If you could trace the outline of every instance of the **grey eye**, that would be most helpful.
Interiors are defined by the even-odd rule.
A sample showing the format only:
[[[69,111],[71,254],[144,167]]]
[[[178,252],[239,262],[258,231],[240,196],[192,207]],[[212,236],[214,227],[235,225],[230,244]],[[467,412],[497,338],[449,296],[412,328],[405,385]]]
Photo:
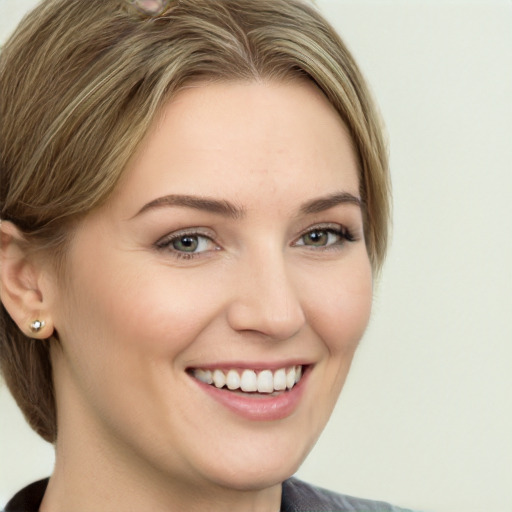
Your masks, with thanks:
[[[200,237],[196,236],[186,235],[173,240],[172,245],[175,250],[182,252],[187,252],[191,253],[195,252],[198,248],[200,244]]]
[[[329,232],[325,230],[316,230],[310,232],[303,236],[304,245],[315,246],[324,246],[328,244],[329,240]]]
[[[340,245],[344,239],[347,239],[343,232],[329,228],[316,228],[318,229],[313,229],[302,235],[300,239],[295,244],[299,246],[314,247],[328,247],[334,245]]]

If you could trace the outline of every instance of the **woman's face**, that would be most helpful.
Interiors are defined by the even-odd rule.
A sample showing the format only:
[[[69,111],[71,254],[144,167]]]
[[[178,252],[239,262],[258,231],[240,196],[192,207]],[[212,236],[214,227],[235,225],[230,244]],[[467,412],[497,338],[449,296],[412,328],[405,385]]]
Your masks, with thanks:
[[[59,416],[59,443],[73,446],[74,453],[101,468],[122,463],[125,470],[165,478],[187,485],[252,489],[275,485],[292,474],[307,455],[328,420],[369,317],[372,297],[372,276],[364,239],[356,158],[347,132],[337,113],[313,84],[299,82],[283,84],[239,83],[200,85],[183,90],[168,104],[130,164],[110,201],[81,221],[70,246],[67,285],[56,290],[54,321],[63,348],[53,352]]]

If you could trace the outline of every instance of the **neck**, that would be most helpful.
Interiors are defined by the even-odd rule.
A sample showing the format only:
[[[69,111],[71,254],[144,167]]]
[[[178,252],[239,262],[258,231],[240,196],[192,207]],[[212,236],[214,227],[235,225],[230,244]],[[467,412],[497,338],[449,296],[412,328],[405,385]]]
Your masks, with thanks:
[[[91,479],[86,482],[77,484],[72,481],[60,479],[57,471],[51,478],[39,512],[68,512],[72,510],[78,512],[84,512],[92,510],[99,512],[138,511],[151,510],[151,512],[180,512],[184,510],[195,512],[207,510],[213,512],[224,512],[228,510],[234,510],[242,512],[276,512],[280,511],[281,486],[276,487],[262,491],[210,492],[204,489],[195,489],[195,493],[190,489],[180,489],[171,482],[165,492],[144,486],[139,483],[137,487],[127,488],[124,482],[118,481],[111,481],[112,488],[107,489],[97,485],[99,481]]]
[[[176,512],[185,510],[191,512],[207,510],[211,512],[234,510],[238,512],[279,512],[281,500],[281,481],[276,482],[276,471],[271,478],[265,479],[261,472],[249,466],[243,476],[227,470],[220,476],[203,461],[198,464],[190,461],[177,449],[175,440],[155,443],[152,436],[157,436],[160,432],[139,433],[145,429],[137,429],[138,416],[134,414],[130,419],[131,427],[127,433],[118,431],[123,425],[112,428],[108,420],[108,412],[91,411],[90,406],[73,387],[74,380],[68,377],[65,386],[57,386],[58,430],[55,468],[40,508],[40,512],[112,512],[127,511]],[[56,378],[60,367],[54,363]]]
[[[281,484],[258,488],[231,488],[224,484],[208,481],[192,472],[177,474],[161,470],[139,460],[138,456],[121,447],[99,442],[97,435],[91,435],[92,429],[84,428],[83,432],[77,432],[73,439],[67,439],[63,431],[56,445],[56,464],[41,506],[40,512],[68,512],[72,510],[78,512],[94,510],[98,512],[139,511],[150,510],[154,512],[202,511],[217,512],[232,510],[243,512],[279,512],[281,500]]]

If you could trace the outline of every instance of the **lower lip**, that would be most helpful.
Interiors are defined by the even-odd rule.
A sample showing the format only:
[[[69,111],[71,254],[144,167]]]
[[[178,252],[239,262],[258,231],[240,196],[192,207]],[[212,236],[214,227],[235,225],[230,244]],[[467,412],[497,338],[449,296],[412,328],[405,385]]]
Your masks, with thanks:
[[[274,421],[286,418],[292,414],[298,407],[309,373],[309,367],[304,373],[301,379],[291,390],[283,392],[276,396],[267,395],[244,395],[211,385],[203,383],[191,376],[194,381],[204,391],[211,397],[229,410],[246,419],[254,421]]]

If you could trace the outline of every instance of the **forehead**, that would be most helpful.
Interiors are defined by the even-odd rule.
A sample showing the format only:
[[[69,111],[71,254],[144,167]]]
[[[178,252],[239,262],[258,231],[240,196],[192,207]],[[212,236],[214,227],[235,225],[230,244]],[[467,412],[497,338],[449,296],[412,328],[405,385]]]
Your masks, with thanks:
[[[240,196],[244,188],[254,193],[265,185],[267,195],[272,195],[272,191],[287,190],[292,195],[295,190],[303,195],[307,190],[313,195],[323,195],[335,188],[358,194],[358,166],[350,137],[338,113],[316,86],[306,80],[286,83],[228,83],[198,84],[182,90],[165,106],[127,167],[117,192],[139,197],[141,202],[149,201],[164,193],[228,196]]]

